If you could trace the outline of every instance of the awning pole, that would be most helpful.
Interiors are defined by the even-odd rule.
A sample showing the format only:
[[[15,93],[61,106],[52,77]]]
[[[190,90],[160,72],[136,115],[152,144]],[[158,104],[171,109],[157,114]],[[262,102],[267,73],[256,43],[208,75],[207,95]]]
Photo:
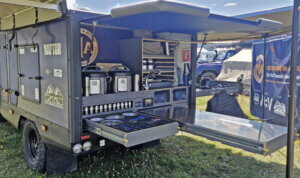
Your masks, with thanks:
[[[263,65],[263,72],[264,70],[263,75],[264,75],[263,80],[262,96],[263,103],[262,106],[263,111],[262,109],[262,112],[263,118],[262,118],[264,121],[265,117],[265,104],[264,106],[265,100],[265,80],[266,76],[265,78],[266,70],[266,58],[267,44],[267,40],[268,34],[265,34],[262,36],[264,40],[264,47],[263,60],[264,58]]]
[[[204,38],[202,42],[200,50],[197,56],[197,59],[200,57],[201,53],[206,41],[207,35],[207,33],[205,33],[204,36]]]
[[[297,70],[298,46],[298,40],[299,18],[299,14],[298,10],[299,4],[299,0],[294,0],[293,18],[292,35],[292,47],[291,51],[290,76],[289,98],[288,113],[288,123],[287,154],[286,173],[286,177],[291,178],[295,177],[294,176],[294,145],[295,129],[295,125],[296,103],[296,78]]]
[[[190,102],[189,103],[190,107],[195,107],[196,103],[196,89],[197,71],[197,50],[198,44],[196,43],[192,43],[191,46],[191,66],[190,75],[192,75],[192,80],[190,89],[190,93],[189,98]],[[198,32],[197,34],[196,32],[192,34],[192,41],[195,42],[198,40]]]

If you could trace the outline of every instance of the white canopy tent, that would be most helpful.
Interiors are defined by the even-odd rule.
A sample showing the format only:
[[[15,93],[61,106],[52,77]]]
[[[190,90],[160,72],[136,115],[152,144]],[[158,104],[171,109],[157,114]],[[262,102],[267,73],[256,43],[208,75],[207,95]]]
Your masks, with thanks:
[[[242,50],[233,56],[223,62],[221,71],[219,75],[216,79],[218,81],[237,82],[237,81],[243,74],[243,78],[242,82],[244,85],[246,90],[250,90],[251,80],[252,57],[252,49],[242,49]]]

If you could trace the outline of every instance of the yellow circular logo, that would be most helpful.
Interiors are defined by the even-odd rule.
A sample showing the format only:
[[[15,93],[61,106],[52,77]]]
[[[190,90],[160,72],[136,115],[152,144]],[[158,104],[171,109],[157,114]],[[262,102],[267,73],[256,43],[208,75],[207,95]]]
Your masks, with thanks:
[[[96,39],[91,32],[86,29],[82,28],[80,28],[81,38],[80,36],[81,54],[82,66],[86,66],[94,62],[98,54],[99,49],[98,48],[98,43]]]
[[[254,79],[259,83],[261,83],[264,77],[264,57],[263,55],[259,55],[258,57],[257,55],[256,61],[253,72],[254,75]]]

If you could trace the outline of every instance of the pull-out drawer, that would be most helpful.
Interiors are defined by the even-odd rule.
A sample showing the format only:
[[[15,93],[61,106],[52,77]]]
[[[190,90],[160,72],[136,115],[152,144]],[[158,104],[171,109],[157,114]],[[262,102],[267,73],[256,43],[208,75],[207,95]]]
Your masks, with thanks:
[[[84,126],[85,130],[89,131],[111,140],[117,143],[124,145],[125,147],[129,147],[145,143],[159,139],[174,135],[178,132],[178,122],[168,120],[159,118],[154,116],[149,116],[141,114],[134,113],[119,113],[117,114],[98,117],[84,119]]]
[[[160,117],[176,121],[180,123],[181,130],[186,132],[204,137],[212,140],[219,141],[225,144],[243,149],[252,152],[260,154],[267,155],[281,148],[286,145],[287,141],[287,128],[285,127],[267,123],[259,122],[258,121],[241,118],[218,114],[209,112],[199,111],[195,109],[178,106],[167,106],[169,107],[154,108],[141,111],[141,113],[146,114],[160,116]]]

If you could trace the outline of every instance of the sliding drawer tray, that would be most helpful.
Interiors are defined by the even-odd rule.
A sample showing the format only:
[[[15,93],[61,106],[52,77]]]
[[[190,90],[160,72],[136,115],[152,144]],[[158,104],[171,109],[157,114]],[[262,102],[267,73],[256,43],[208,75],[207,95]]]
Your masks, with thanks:
[[[142,113],[152,115],[156,115],[167,119],[174,120],[180,123],[181,130],[189,133],[197,135],[232,146],[240,148],[250,152],[266,155],[270,154],[286,145],[287,141],[287,128],[285,127],[267,123],[260,122],[252,120],[225,115],[208,112],[206,112],[180,106],[169,106],[167,107],[157,108],[140,111]]]
[[[84,119],[84,129],[91,132],[99,135],[115,142],[123,145],[126,147],[130,147],[163,138],[174,135],[178,132],[178,122],[173,121],[159,118],[154,116],[150,116],[131,112],[129,113],[121,113],[110,115],[90,118]]]
[[[236,82],[230,82],[218,81],[214,81],[210,87],[205,89],[196,88],[196,93],[197,97],[206,96],[214,95],[223,92],[227,92],[225,93],[231,94],[233,93],[238,94],[243,92],[243,84]]]

